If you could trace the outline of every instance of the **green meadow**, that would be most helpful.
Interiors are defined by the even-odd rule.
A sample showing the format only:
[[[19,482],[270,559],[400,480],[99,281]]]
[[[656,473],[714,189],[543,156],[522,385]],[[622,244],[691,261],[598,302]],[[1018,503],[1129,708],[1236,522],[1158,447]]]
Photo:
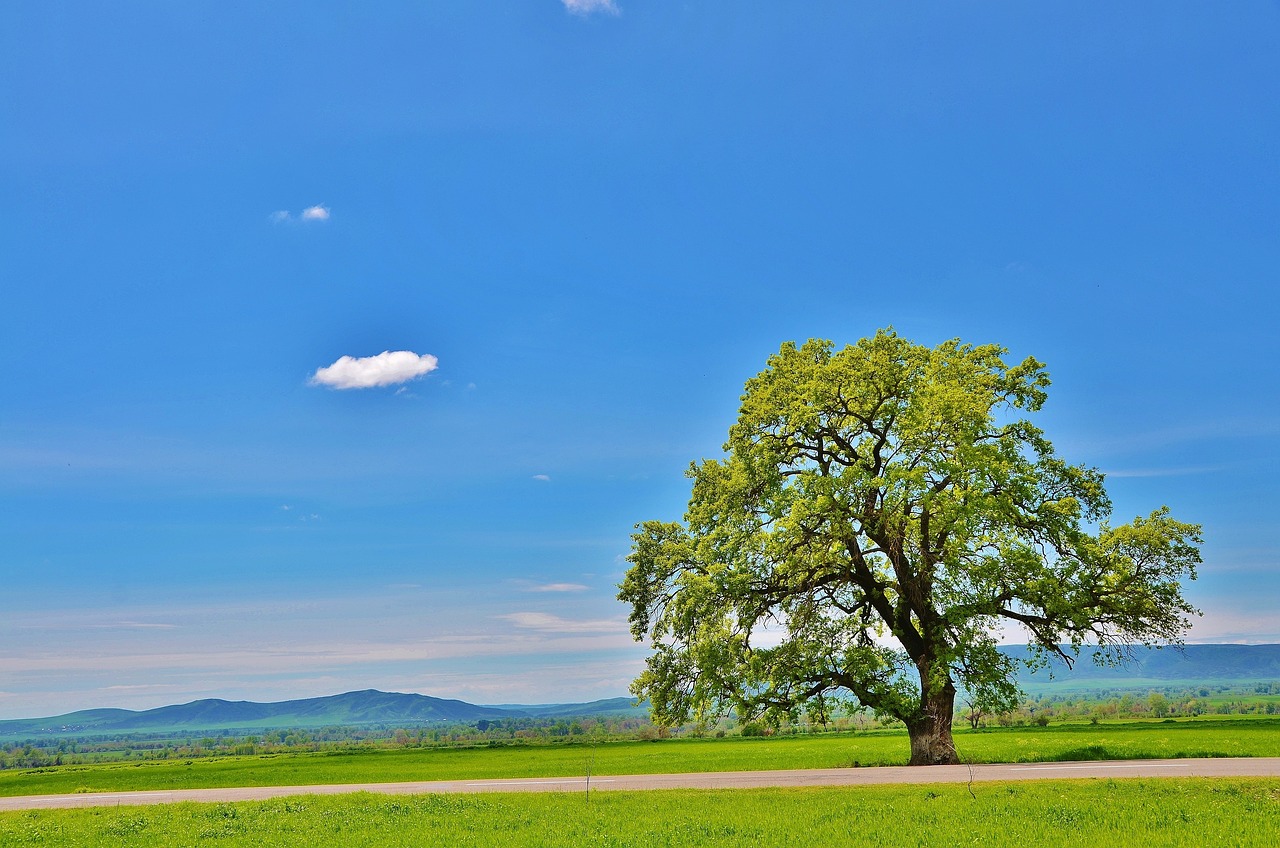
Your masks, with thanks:
[[[905,731],[882,731],[748,738],[738,737],[490,747],[365,750],[70,766],[0,772],[0,795],[13,795],[274,785],[299,785],[581,775],[589,770],[598,775],[904,765],[909,751]],[[1234,756],[1280,756],[1280,717],[1235,717],[1227,718],[1065,724],[1042,727],[995,728],[981,731],[957,730],[956,741],[962,757],[971,762],[1015,762]]]
[[[755,790],[624,792],[526,794],[382,796],[378,795],[304,796],[270,801],[0,813],[0,845],[82,848],[126,846],[222,846],[234,848],[310,845],[381,848],[416,845],[483,846],[778,846],[784,848],[836,845],[919,846],[1097,846],[1101,845],[1186,846],[1271,846],[1280,843],[1280,779],[1219,779],[1057,781],[973,786],[912,786]]]

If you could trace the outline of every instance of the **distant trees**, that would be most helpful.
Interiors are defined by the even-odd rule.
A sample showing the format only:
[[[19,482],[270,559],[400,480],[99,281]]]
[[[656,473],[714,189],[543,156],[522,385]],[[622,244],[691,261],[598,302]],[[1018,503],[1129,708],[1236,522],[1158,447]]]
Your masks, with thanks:
[[[973,696],[967,696],[965,700],[966,708],[964,712],[964,718],[969,722],[971,729],[977,729],[980,727],[982,720],[987,714],[980,700]]]

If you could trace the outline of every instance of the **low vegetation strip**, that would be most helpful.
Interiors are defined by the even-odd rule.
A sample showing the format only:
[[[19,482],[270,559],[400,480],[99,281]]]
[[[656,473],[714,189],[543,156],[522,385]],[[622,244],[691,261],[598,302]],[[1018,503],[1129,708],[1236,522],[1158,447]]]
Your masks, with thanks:
[[[215,844],[229,848],[266,848],[307,844],[376,848],[413,844],[559,846],[782,846],[874,845],[1093,846],[1106,844],[1268,846],[1280,843],[1280,779],[1051,781],[1035,784],[1005,784],[916,786],[635,793],[532,795],[301,796],[273,801],[0,813],[0,845],[81,848]]]
[[[378,750],[157,761],[7,771],[0,773],[0,796],[143,790],[165,790],[245,786],[292,786],[530,777],[564,777],[585,774],[606,775],[834,768],[905,764],[905,736],[899,731],[877,731],[868,733],[696,739],[470,748]],[[1280,757],[1280,720],[1271,717],[1215,721],[1128,722],[995,729],[957,734],[961,755],[969,762],[1042,762],[1111,759],[1159,759],[1226,756]]]

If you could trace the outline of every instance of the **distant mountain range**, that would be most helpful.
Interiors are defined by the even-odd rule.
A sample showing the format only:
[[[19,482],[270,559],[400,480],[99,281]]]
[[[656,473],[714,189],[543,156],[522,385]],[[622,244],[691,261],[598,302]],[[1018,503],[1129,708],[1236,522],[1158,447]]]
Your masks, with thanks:
[[[158,733],[240,732],[342,726],[381,725],[419,726],[432,723],[467,723],[508,718],[577,718],[607,715],[646,716],[647,706],[635,706],[630,698],[615,698],[583,703],[539,705],[506,704],[486,706],[422,695],[366,690],[325,697],[270,703],[209,699],[143,711],[96,709],[43,718],[0,721],[0,740],[44,735],[100,735]],[[1016,680],[1028,692],[1089,689],[1271,681],[1280,681],[1280,645],[1188,645],[1181,649],[1135,649],[1132,660],[1119,668],[1095,666],[1086,652],[1070,671],[1059,663],[1034,673],[1024,670]],[[1024,659],[1030,655],[1026,647],[1010,646],[1000,649],[1014,658]]]
[[[1119,667],[1096,666],[1086,649],[1070,671],[1060,662],[1053,662],[1049,668],[1031,673],[1025,669],[1016,680],[1025,689],[1042,689],[1048,687],[1074,688],[1078,689],[1128,686],[1259,681],[1280,681],[1280,645],[1192,644],[1182,648],[1134,649],[1132,659]],[[1020,660],[1029,656],[1029,650],[1021,646],[1005,646],[1000,650]]]
[[[647,707],[637,707],[629,697],[573,704],[480,706],[457,700],[442,699],[424,695],[363,690],[332,696],[271,703],[210,699],[140,711],[117,709],[91,709],[52,717],[0,721],[0,739],[41,735],[101,735],[151,733],[193,733],[229,730],[239,731],[395,724],[411,726],[445,722],[463,723],[525,717],[550,718],[577,718],[607,715],[647,715]]]

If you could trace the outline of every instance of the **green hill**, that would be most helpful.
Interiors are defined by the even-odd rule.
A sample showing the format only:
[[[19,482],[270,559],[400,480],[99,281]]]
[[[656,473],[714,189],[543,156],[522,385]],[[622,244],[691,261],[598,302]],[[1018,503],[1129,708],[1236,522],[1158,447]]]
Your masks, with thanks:
[[[626,697],[580,704],[484,706],[430,696],[365,690],[324,697],[269,703],[208,699],[142,711],[115,709],[86,710],[52,717],[0,721],[0,738],[18,738],[45,735],[94,735],[297,729],[334,726],[388,725],[413,726],[434,723],[461,723],[519,717],[564,718],[612,714],[642,714]]]

